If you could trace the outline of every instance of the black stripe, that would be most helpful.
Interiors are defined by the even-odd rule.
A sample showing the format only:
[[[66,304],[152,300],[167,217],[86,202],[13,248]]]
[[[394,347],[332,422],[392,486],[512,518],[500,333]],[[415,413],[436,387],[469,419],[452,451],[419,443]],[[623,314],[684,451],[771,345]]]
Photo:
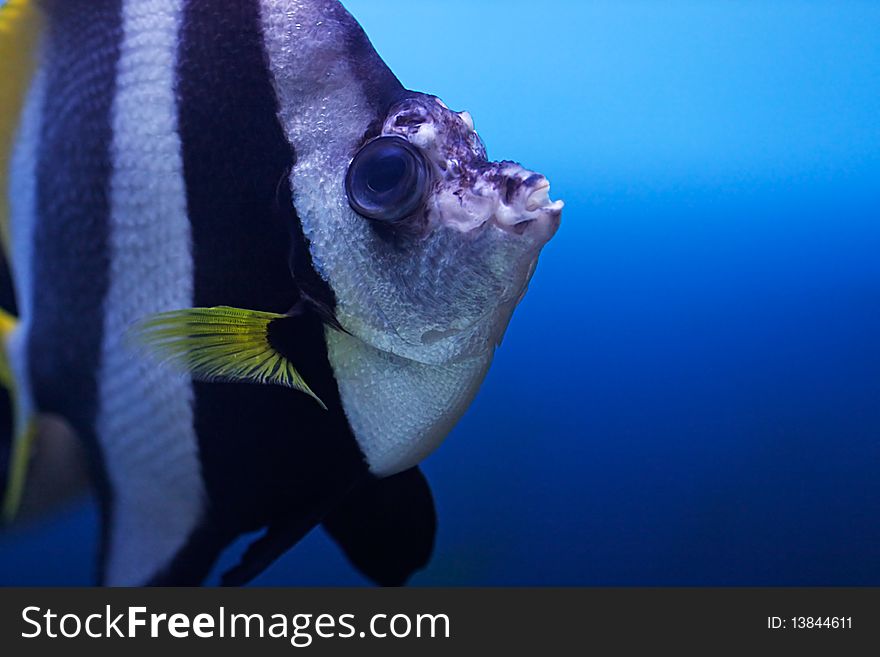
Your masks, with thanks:
[[[45,0],[44,7],[49,18],[44,67],[48,75],[37,164],[37,219],[34,233],[32,270],[35,299],[28,348],[29,367],[36,404],[40,410],[63,415],[77,431],[90,452],[102,510],[104,546],[109,532],[111,497],[94,428],[98,407],[98,372],[102,347],[103,321],[102,305],[108,288],[108,238],[111,164],[109,151],[112,141],[111,115],[121,32],[121,0]]]
[[[348,13],[341,4],[336,2],[332,11],[340,15],[336,16],[342,31],[339,38],[344,38],[347,45],[349,64],[354,75],[361,85],[364,98],[369,104],[378,122],[367,131],[370,136],[375,136],[385,119],[390,106],[413,93],[404,88],[376,51],[367,35],[355,18]]]
[[[303,301],[291,270],[319,301],[333,310],[333,294],[314,273],[286,180],[295,157],[277,119],[276,102],[265,55],[257,0],[228,0],[220,12],[213,0],[189,0],[185,6],[178,75],[179,117],[188,205],[194,246],[195,304],[199,306],[228,305],[283,313]],[[309,517],[365,475],[366,466],[345,418],[327,354],[322,321],[316,313],[307,313],[296,324],[296,333],[289,342],[292,360],[330,410],[324,411],[306,395],[282,388],[237,384],[196,384],[195,412],[201,459],[214,529],[196,534],[231,539],[240,533],[271,525],[296,513]],[[206,544],[196,555],[191,547],[161,580],[165,583],[189,579],[187,572],[205,570],[199,559],[212,559],[215,546]]]

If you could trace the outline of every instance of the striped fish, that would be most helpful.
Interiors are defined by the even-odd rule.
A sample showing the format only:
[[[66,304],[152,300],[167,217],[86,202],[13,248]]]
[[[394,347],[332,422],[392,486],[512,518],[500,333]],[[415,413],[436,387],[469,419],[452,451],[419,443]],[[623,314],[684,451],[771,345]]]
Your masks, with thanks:
[[[0,316],[5,348],[0,372],[15,401],[15,442],[5,511],[11,517],[21,499],[31,445],[40,439],[36,417],[63,417],[84,447],[102,513],[101,583],[112,585],[201,584],[224,549],[244,533],[262,531],[223,582],[243,585],[321,523],[360,571],[379,584],[401,585],[430,559],[436,518],[431,493],[417,465],[440,444],[472,400],[545,245],[558,228],[563,203],[549,200],[547,179],[512,162],[490,162],[469,114],[451,111],[436,97],[406,90],[381,60],[358,24],[336,0],[10,0],[0,13],[0,136],[0,179],[10,192],[1,205],[19,316]]]

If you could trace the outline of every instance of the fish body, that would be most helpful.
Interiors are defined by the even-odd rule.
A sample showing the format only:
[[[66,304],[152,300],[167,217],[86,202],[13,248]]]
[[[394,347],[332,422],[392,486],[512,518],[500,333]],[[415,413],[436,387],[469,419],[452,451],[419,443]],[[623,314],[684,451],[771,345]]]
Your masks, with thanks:
[[[42,34],[9,168],[10,258],[20,318],[5,342],[20,420],[42,414],[64,417],[85,447],[102,511],[101,582],[112,585],[202,583],[224,548],[245,532],[264,531],[224,581],[244,584],[321,522],[359,569],[380,584],[400,584],[429,560],[436,519],[428,485],[416,466],[439,444],[473,399],[543,246],[558,227],[561,204],[548,200],[546,179],[511,162],[490,163],[469,114],[452,112],[435,97],[405,90],[379,57],[354,19],[333,0],[42,0]],[[153,358],[132,340],[132,327],[156,317],[163,345],[174,341],[180,311],[185,340],[175,344],[191,371],[183,372]],[[245,368],[227,336],[254,327],[255,342]],[[219,329],[192,333],[200,317]]]

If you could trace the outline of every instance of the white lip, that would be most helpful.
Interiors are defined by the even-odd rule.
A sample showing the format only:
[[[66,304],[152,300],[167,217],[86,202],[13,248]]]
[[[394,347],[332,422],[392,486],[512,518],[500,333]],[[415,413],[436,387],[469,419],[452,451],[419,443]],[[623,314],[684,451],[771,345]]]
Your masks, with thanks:
[[[529,195],[525,203],[525,210],[530,213],[539,212],[560,212],[564,207],[564,202],[560,200],[552,201],[549,196],[550,188],[550,184],[548,180],[544,178]]]
[[[530,193],[526,201],[525,206],[527,211],[532,212],[550,205],[549,193],[550,187],[550,183],[545,179]]]

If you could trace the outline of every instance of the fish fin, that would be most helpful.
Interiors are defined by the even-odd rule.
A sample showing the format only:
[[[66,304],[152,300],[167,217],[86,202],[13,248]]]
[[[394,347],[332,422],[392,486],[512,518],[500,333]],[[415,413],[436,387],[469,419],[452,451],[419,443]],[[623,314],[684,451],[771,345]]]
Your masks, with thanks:
[[[29,83],[35,64],[35,55],[41,21],[41,16],[34,0],[8,0],[0,8],[0,241],[3,251],[4,298],[7,292],[12,296],[8,270],[5,263],[9,261],[9,207],[7,194],[9,169],[15,133]],[[0,431],[5,438],[2,442],[9,444],[8,464],[3,464],[1,481],[5,478],[1,515],[4,523],[13,521],[20,505],[26,482],[26,477],[36,430],[36,422],[34,417],[17,417],[21,414],[16,386],[6,348],[8,338],[17,325],[17,319],[5,310],[0,310],[0,385],[7,393],[3,399],[4,421]]]
[[[3,524],[8,524],[15,520],[20,508],[27,480],[27,475],[34,443],[37,433],[37,425],[36,418],[31,416],[24,422],[22,427],[16,431],[12,444],[7,471],[7,479],[2,506],[2,518]]]
[[[0,386],[11,392],[14,390],[14,379],[8,357],[6,346],[9,337],[18,323],[18,319],[6,310],[0,307]],[[2,258],[0,258],[0,265],[2,265]]]
[[[8,417],[2,430],[12,426],[12,430],[3,435],[12,435],[11,447],[9,453],[8,466],[4,469],[6,481],[2,505],[2,520],[4,524],[13,521],[20,506],[27,479],[27,473],[36,432],[36,418],[32,416],[22,418],[16,417],[22,412],[18,405],[18,398],[16,385],[6,348],[9,336],[18,324],[17,319],[5,310],[0,309],[0,384],[7,393],[4,407],[9,409]]]
[[[192,308],[153,315],[133,326],[133,336],[143,347],[159,356],[161,360],[191,374],[194,379],[202,381],[245,382],[283,386],[304,392],[315,400],[326,410],[324,403],[310,388],[295,367],[272,343],[272,333],[278,326],[296,319],[287,315],[221,306],[210,308]]]
[[[436,512],[429,484],[419,468],[415,467],[388,478],[370,480],[345,498],[323,521],[324,528],[342,549],[350,561],[361,573],[380,586],[400,586],[405,584],[413,574],[426,566],[433,552],[436,530]]]
[[[319,523],[319,516],[317,514],[304,517],[293,517],[271,524],[262,536],[248,547],[238,564],[224,573],[221,577],[221,586],[243,586],[255,578],[309,533]]]
[[[23,106],[27,88],[35,66],[35,55],[41,24],[41,16],[34,0],[8,0],[0,6],[0,236],[4,248],[8,251],[9,241],[8,237],[9,211],[6,191],[8,178],[10,156],[19,117]]]

